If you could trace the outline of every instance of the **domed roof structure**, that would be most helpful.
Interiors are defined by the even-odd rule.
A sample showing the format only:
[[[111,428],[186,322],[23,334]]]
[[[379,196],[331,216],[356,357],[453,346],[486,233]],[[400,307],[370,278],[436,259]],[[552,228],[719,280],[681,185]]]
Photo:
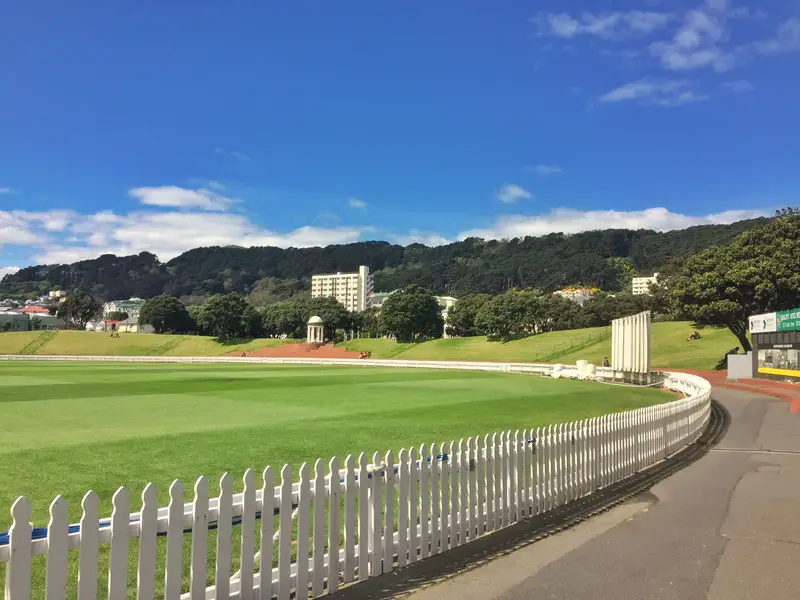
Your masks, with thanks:
[[[319,324],[320,325],[324,324],[324,321],[318,316],[312,316],[308,321],[307,325],[315,325]]]

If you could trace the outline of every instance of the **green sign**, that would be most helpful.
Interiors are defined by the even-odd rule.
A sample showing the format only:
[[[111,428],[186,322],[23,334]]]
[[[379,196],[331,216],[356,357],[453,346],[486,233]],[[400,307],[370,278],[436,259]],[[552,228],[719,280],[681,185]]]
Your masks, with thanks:
[[[786,331],[793,331],[800,330],[800,308],[796,308],[790,310],[778,312],[776,316],[777,325],[776,330],[777,332]]]

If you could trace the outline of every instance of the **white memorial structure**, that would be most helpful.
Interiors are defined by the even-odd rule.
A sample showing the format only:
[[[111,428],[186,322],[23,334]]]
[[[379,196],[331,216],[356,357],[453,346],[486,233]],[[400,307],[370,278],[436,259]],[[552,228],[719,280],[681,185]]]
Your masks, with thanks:
[[[324,343],[324,321],[318,316],[312,316],[307,323],[307,343]]]

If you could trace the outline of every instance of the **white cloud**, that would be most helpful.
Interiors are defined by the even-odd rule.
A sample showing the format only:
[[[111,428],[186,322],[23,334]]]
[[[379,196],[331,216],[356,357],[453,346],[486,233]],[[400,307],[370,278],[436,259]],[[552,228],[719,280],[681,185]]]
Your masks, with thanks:
[[[197,209],[209,211],[225,211],[238,201],[221,195],[211,190],[202,188],[195,190],[174,186],[161,186],[159,187],[142,187],[129,190],[129,195],[145,205],[173,208]]]
[[[367,203],[357,198],[349,198],[348,202],[348,206],[351,208],[362,210],[366,209]]]
[[[6,187],[0,187],[0,194],[12,194],[13,192],[14,191],[10,188]]]
[[[450,243],[452,241],[435,232],[429,232],[416,229],[411,229],[407,235],[398,235],[390,237],[394,243],[406,246],[416,243],[422,244],[429,247],[438,246]]]
[[[20,270],[20,267],[14,266],[8,266],[4,267],[0,267],[0,280],[2,280],[5,275],[7,275],[15,273]]]
[[[553,209],[549,214],[536,216],[514,215],[500,217],[491,227],[462,232],[457,238],[479,237],[487,239],[506,239],[528,236],[540,236],[556,232],[571,234],[587,231],[617,228],[634,229],[650,229],[660,231],[666,231],[707,224],[729,224],[741,220],[769,215],[769,211],[757,210],[737,210],[698,216],[691,216],[672,212],[665,208],[654,208],[638,211],[624,211],[608,210],[586,211],[565,208]]]
[[[780,24],[775,37],[771,39],[755,43],[754,47],[757,52],[763,54],[777,54],[790,52],[800,50],[800,18],[793,17]]]
[[[521,200],[532,198],[532,194],[520,186],[515,184],[505,184],[495,193],[495,198],[506,204],[513,204]]]
[[[540,164],[533,167],[528,168],[538,175],[543,176],[555,175],[564,173],[563,169],[557,165],[544,165]]]
[[[365,229],[353,227],[322,228],[309,226],[301,227],[287,233],[279,233],[259,227],[241,215],[220,213],[186,212],[156,212],[141,211],[121,215],[110,212],[76,216],[69,228],[73,242],[52,241],[36,244],[40,251],[34,258],[42,263],[62,263],[91,258],[104,254],[130,255],[146,251],[154,253],[162,260],[168,260],[192,248],[219,245],[299,247],[320,246],[358,241]]]
[[[750,82],[743,80],[737,80],[733,81],[724,82],[722,85],[727,88],[736,93],[742,93],[751,91],[755,88]]]
[[[666,81],[657,81],[644,79],[639,81],[630,83],[610,91],[600,97],[600,101],[609,103],[629,101],[634,101],[666,107],[673,107],[708,100],[709,96],[692,91],[690,82],[680,80]]]
[[[654,42],[650,47],[652,55],[658,58],[664,68],[671,70],[688,70],[706,67],[710,67],[719,72],[726,71],[732,68],[737,60],[735,54],[724,49],[724,44],[729,34],[726,24],[728,15],[726,2],[718,2],[715,4],[711,3],[706,7],[688,11],[684,17],[683,23],[670,41]]]
[[[45,239],[45,235],[34,231],[39,220],[35,215],[39,213],[29,213],[25,211],[0,211],[0,249],[5,245],[33,245],[41,243]]]
[[[542,34],[568,39],[581,35],[592,35],[607,39],[619,39],[627,37],[646,35],[666,26],[675,17],[671,14],[667,13],[636,11],[622,12],[585,13],[576,18],[567,13],[540,13],[532,19]]]

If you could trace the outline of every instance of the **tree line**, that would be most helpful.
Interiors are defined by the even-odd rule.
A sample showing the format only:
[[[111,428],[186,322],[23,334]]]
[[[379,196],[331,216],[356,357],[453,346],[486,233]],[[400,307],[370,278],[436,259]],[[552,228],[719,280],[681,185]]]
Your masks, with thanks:
[[[736,336],[744,350],[752,349],[748,335],[748,316],[800,307],[800,216],[789,211],[735,237],[731,241],[670,262],[661,273],[651,295],[634,296],[626,292],[612,294],[601,291],[582,305],[543,290],[513,288],[498,294],[477,293],[464,295],[448,313],[447,334],[454,336],[486,335],[497,340],[552,331],[607,325],[614,319],[650,309],[659,319],[691,320],[699,325],[725,326]],[[380,312],[375,309],[351,314],[333,298],[310,298],[300,294],[272,302],[273,292],[288,292],[279,285],[267,286],[261,306],[238,292],[210,295],[201,303],[190,305],[167,293],[148,299],[141,312],[140,323],[152,325],[157,333],[193,332],[225,339],[249,337],[283,337],[303,339],[308,319],[315,314],[324,320],[327,340],[350,336],[386,336],[405,342],[441,337],[445,330],[441,309],[431,290],[413,283],[388,296]],[[101,310],[101,302],[91,291],[83,288],[58,305],[57,314],[75,327],[81,328]]]
[[[616,292],[629,289],[631,277],[661,270],[674,259],[686,258],[712,246],[730,243],[736,236],[765,222],[764,218],[727,225],[709,225],[662,233],[648,230],[607,230],[568,235],[559,233],[506,240],[469,239],[437,247],[414,244],[405,247],[377,241],[315,248],[233,247],[209,247],[190,250],[163,264],[152,252],[120,257],[108,255],[67,265],[42,265],[27,267],[0,280],[0,295],[22,299],[34,297],[57,287],[72,292],[83,288],[100,300],[108,301],[134,297],[150,298],[164,293],[179,298],[188,304],[195,304],[210,296],[235,292],[253,297],[255,303],[283,301],[296,296],[309,296],[310,278],[315,273],[351,272],[366,264],[375,275],[375,289],[388,291],[416,284],[436,294],[459,297],[479,293],[497,294],[513,289],[538,289],[549,293],[568,285],[582,285]]]

